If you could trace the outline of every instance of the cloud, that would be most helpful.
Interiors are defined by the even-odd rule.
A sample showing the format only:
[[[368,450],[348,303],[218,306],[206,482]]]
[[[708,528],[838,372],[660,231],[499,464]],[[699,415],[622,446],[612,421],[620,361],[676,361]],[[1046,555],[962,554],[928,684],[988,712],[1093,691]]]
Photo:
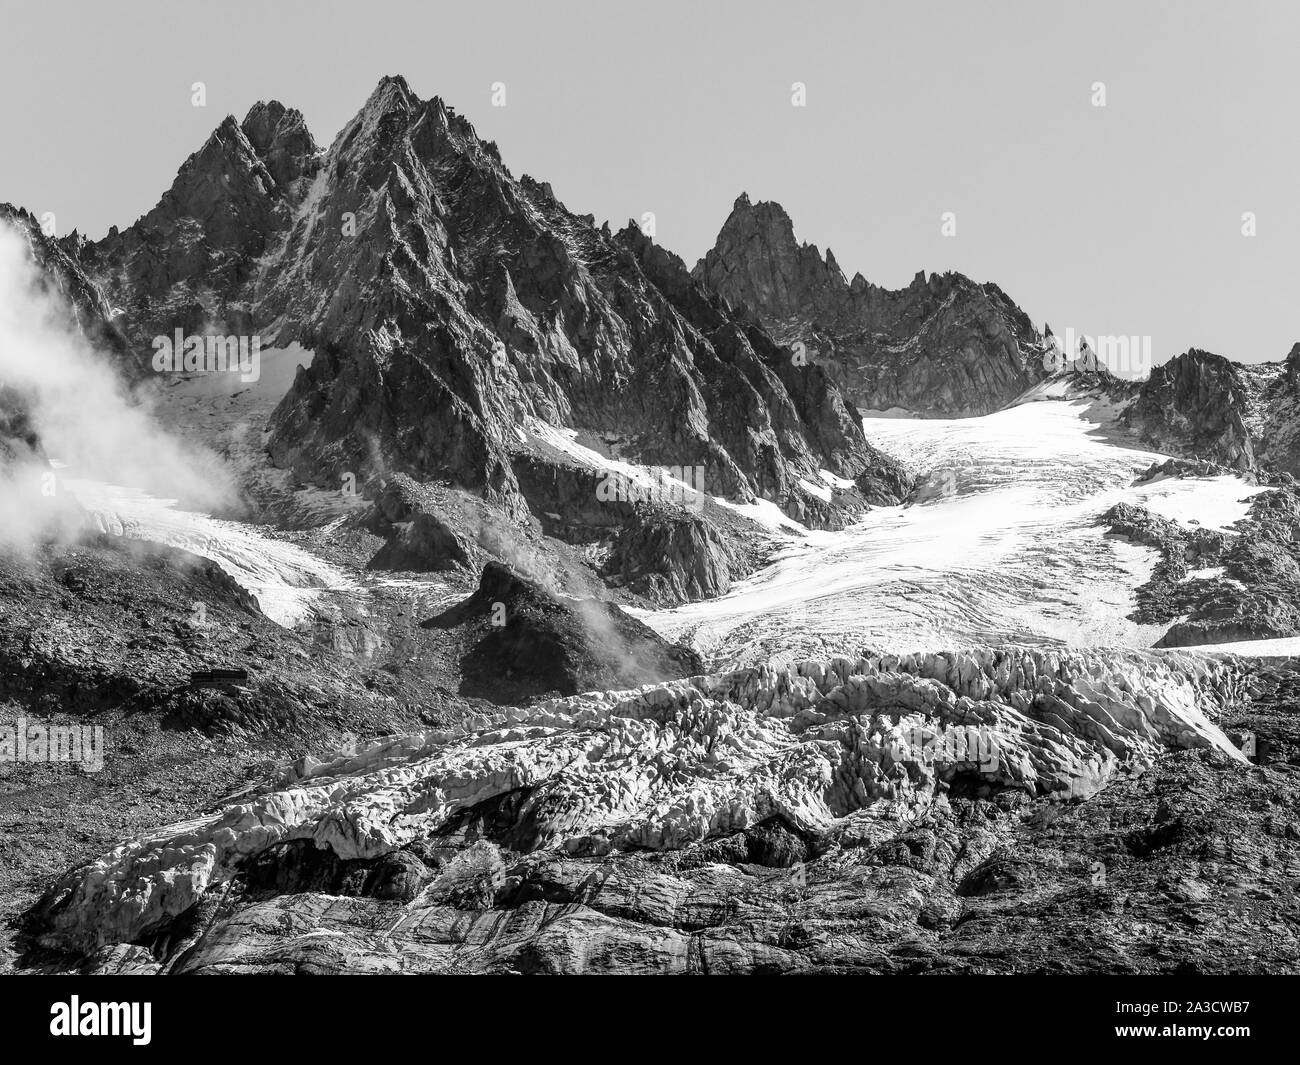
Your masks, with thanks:
[[[22,549],[49,537],[71,539],[84,527],[85,519],[64,489],[62,477],[94,480],[136,489],[159,497],[184,499],[187,506],[210,511],[230,503],[234,495],[232,480],[220,459],[164,430],[152,412],[147,389],[133,391],[119,374],[110,357],[96,350],[78,330],[69,307],[44,287],[23,233],[0,223],[0,494],[0,545]]]

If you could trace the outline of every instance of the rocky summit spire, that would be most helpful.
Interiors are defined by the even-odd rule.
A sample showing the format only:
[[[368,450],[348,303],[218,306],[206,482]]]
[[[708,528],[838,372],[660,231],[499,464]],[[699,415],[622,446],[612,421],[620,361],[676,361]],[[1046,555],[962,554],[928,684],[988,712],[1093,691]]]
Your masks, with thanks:
[[[791,218],[779,203],[763,201],[756,204],[742,191],[719,234],[714,248],[696,265],[694,276],[736,305],[747,305],[762,317],[778,319],[797,314],[804,308],[832,303],[848,285],[832,256],[825,262],[815,246],[798,243]]]

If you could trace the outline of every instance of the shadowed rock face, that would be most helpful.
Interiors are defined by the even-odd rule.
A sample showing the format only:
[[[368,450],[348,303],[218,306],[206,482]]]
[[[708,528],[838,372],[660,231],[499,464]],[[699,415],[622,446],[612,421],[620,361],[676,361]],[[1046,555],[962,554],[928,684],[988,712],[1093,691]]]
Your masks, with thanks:
[[[808,359],[823,367],[861,409],[905,408],[918,413],[943,416],[987,414],[1003,406],[1045,376],[1044,341],[1024,313],[993,284],[978,284],[958,274],[918,275],[906,289],[890,291],[868,283],[860,274],[847,281],[829,249],[824,260],[815,245],[797,243],[790,217],[777,203],[753,203],[743,193],[720,231],[715,247],[696,266],[692,274],[734,306],[747,308],[782,344],[804,343]]]
[[[494,561],[485,566],[477,591],[463,602],[424,623],[425,628],[454,630],[463,647],[461,694],[506,703],[548,694],[568,695],[598,689],[622,688],[700,673],[703,667],[700,657],[688,648],[670,643],[613,604],[601,601],[560,599]]]
[[[1193,348],[1154,369],[1150,377],[1123,417],[1142,439],[1162,449],[1173,447],[1245,472],[1255,469],[1255,457],[1246,421],[1250,399],[1240,368],[1222,356]]]
[[[616,540],[603,568],[604,574],[655,602],[674,602],[716,597],[730,590],[733,574],[745,568],[734,547],[717,527],[705,518],[687,513],[664,513],[638,507],[629,517],[625,527]]]
[[[1300,475],[1300,344],[1295,345],[1283,362],[1244,364],[1198,349],[1191,349],[1154,369],[1123,416],[1123,422],[1145,442],[1158,449],[1217,463],[1273,484],[1287,484],[1287,478]]]

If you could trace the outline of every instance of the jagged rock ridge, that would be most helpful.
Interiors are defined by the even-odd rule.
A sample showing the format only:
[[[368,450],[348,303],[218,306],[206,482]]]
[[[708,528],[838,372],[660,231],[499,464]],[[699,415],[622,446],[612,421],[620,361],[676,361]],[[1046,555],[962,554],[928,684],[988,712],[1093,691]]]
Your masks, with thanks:
[[[365,475],[396,470],[469,488],[518,516],[527,510],[510,462],[526,417],[619,437],[623,455],[651,465],[705,465],[711,492],[741,499],[797,497],[799,478],[824,466],[854,478],[872,457],[851,409],[816,367],[792,374],[786,357],[764,333],[734,320],[690,279],[682,263],[629,228],[616,236],[567,210],[539,182],[510,175],[496,150],[438,98],[422,102],[399,77],[388,77],[324,153],[318,152],[298,113],[275,103],[256,105],[241,124],[229,117],[186,164],[158,206],[132,227],[87,250],[85,260],[125,308],[133,340],[216,323],[318,351],[272,420],[271,454],[306,479],[333,486],[344,471]]]
[[[1025,314],[994,284],[978,284],[955,272],[927,277],[922,270],[908,287],[894,292],[869,283],[860,273],[848,281],[829,249],[824,259],[816,246],[797,242],[791,220],[779,203],[754,203],[743,193],[736,201],[714,244],[692,274],[735,306],[748,308],[783,344],[804,343],[807,357],[825,368],[860,408],[881,410],[898,407],[922,414],[953,416],[986,414],[1003,407],[1046,375],[1046,343]]]
[[[1300,475],[1300,343],[1294,345],[1285,360],[1276,363],[1242,364],[1194,347],[1156,368],[1123,415],[1123,422],[1144,442],[1161,450],[1225,465],[1252,479],[1259,477],[1271,483]]]

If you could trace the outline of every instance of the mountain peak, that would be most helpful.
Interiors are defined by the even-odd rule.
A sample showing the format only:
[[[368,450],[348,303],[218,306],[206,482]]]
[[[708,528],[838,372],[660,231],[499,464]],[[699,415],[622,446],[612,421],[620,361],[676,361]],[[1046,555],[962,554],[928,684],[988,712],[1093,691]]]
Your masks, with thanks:
[[[955,272],[929,276],[919,270],[906,287],[893,292],[870,284],[858,273],[849,281],[829,247],[823,257],[815,245],[798,242],[790,216],[778,202],[753,202],[742,192],[721,229],[715,245],[696,266],[693,276],[732,306],[747,306],[776,338],[787,345],[799,341],[820,350],[835,379],[865,408],[887,409],[894,406],[950,415],[987,414],[1015,398],[1041,376],[1040,339],[1024,313],[994,285],[980,285]]]
[[[754,202],[742,191],[720,231],[714,248],[698,263],[693,273],[734,305],[747,305],[761,317],[788,317],[802,302],[801,293],[811,288],[833,287],[847,290],[848,283],[833,256],[825,261],[815,246],[799,243],[789,214],[775,201]]]
[[[279,122],[283,116],[290,111],[281,101],[272,99],[268,101],[258,101],[251,106],[245,117],[243,125],[247,125],[254,122],[275,124]]]
[[[243,121],[241,129],[256,153],[264,162],[278,186],[285,186],[304,174],[313,171],[317,146],[300,111],[287,107],[278,101],[254,103]]]
[[[400,75],[385,75],[378,83],[360,110],[359,115],[373,115],[382,116],[397,112],[410,113],[418,109],[422,102],[412,91],[404,78]]]
[[[240,124],[233,114],[227,114],[209,136],[209,142],[216,140],[225,140],[240,133]]]
[[[381,77],[371,95],[372,100],[376,95],[392,92],[399,94],[409,100],[418,100],[405,78],[399,74],[389,74]]]

